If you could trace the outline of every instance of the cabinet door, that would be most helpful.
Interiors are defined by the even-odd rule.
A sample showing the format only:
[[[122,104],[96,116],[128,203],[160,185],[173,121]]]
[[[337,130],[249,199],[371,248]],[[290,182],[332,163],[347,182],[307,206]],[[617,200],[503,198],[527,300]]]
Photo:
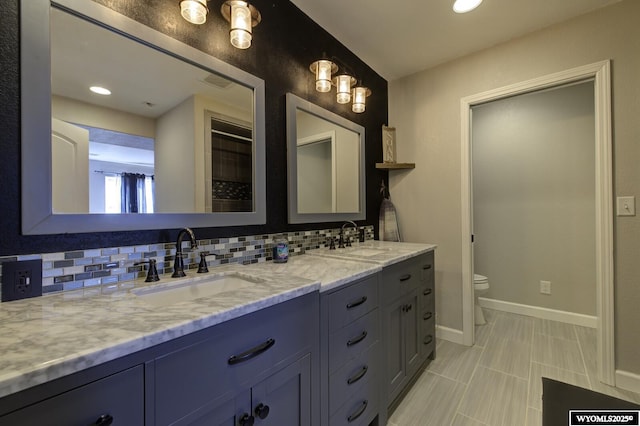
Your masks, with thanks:
[[[406,375],[411,376],[417,371],[422,363],[421,352],[421,342],[420,335],[421,327],[418,302],[419,298],[418,293],[418,288],[409,294],[404,300],[404,304],[401,309],[403,317],[405,343],[404,341],[405,351]]]
[[[385,403],[390,404],[400,391],[400,387],[405,376],[405,366],[404,329],[403,320],[404,314],[403,309],[405,302],[405,298],[400,298],[385,307],[384,322],[383,326],[385,330],[384,337],[384,344],[386,347],[386,359],[383,365],[386,372],[385,378],[388,398]]]
[[[311,364],[310,355],[307,355],[269,377],[252,388],[251,402],[252,414],[255,419],[255,425],[268,426],[305,426],[313,424],[311,416]]]
[[[236,419],[241,417],[243,407],[246,412],[249,408],[248,401],[250,396],[248,391],[233,398],[225,400],[219,400],[212,406],[203,407],[196,411],[175,422],[171,423],[172,426],[237,426]]]

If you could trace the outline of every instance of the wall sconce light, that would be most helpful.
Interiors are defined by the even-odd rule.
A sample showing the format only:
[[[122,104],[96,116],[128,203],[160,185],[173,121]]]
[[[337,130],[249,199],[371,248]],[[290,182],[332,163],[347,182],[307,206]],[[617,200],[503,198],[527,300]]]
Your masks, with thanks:
[[[310,66],[310,71],[315,74],[316,82],[316,90],[320,92],[330,92],[332,84],[332,79],[331,75],[336,72],[337,72],[338,68],[336,64],[329,60],[325,59],[321,59],[312,63]]]
[[[345,73],[335,77],[334,83],[337,89],[337,94],[336,98],[338,103],[343,104],[348,104],[351,100],[351,86],[356,83],[356,79],[350,75]]]
[[[358,86],[353,89],[353,98],[352,111],[356,113],[362,113],[365,111],[366,103],[366,97],[371,96],[371,90],[362,86]]]
[[[251,46],[252,36],[252,28],[258,25],[261,20],[261,14],[255,7],[244,1],[240,0],[226,0],[221,7],[221,14],[230,24],[230,41],[233,46],[240,49],[246,49]]]
[[[182,0],[180,2],[181,14],[184,19],[191,23],[200,25],[206,22],[206,17],[208,13],[208,9],[206,4],[208,0]]]

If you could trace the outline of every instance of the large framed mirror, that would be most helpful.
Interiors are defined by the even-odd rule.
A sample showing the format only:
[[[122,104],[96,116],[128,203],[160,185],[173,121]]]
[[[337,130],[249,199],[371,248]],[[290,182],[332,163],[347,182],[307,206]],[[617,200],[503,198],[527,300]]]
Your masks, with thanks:
[[[264,80],[254,76],[92,1],[56,0],[21,0],[22,234],[71,233],[262,224],[266,223]],[[112,94],[103,95],[88,91],[91,86],[106,87]]]
[[[288,211],[289,223],[327,222],[349,220],[361,220],[366,218],[364,161],[365,157],[365,131],[364,127],[288,92],[286,100],[288,164]]]

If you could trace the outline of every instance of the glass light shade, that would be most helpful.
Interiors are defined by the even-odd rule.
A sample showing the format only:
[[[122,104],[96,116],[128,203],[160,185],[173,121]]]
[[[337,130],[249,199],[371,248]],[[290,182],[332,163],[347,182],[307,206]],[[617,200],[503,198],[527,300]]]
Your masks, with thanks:
[[[368,89],[365,87],[355,87],[353,91],[353,98],[352,111],[356,113],[363,113],[365,110],[367,93]]]
[[[344,74],[336,77],[337,97],[337,102],[341,104],[345,104],[351,102],[351,87],[352,77],[348,75]]]
[[[233,46],[240,49],[246,49],[251,46],[252,34],[252,19],[250,10],[247,3],[238,1],[233,3],[231,6],[231,18],[230,41]]]
[[[208,11],[206,4],[206,0],[182,0],[180,3],[182,17],[189,22],[195,24],[202,24],[206,22],[206,18]]]
[[[331,89],[331,75],[333,63],[328,60],[317,60],[316,75],[316,90],[320,92],[329,92]]]
[[[484,0],[456,0],[453,6],[454,12],[459,13],[466,13],[471,11],[478,7],[482,2]]]

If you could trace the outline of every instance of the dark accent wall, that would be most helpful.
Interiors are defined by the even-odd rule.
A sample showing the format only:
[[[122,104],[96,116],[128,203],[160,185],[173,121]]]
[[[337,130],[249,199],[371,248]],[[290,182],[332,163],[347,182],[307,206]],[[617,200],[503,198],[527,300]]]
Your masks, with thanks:
[[[291,225],[287,224],[287,184],[285,94],[291,92],[366,127],[366,152],[367,220],[359,223],[378,227],[378,211],[381,199],[378,189],[382,179],[387,179],[387,172],[375,169],[375,162],[382,162],[381,127],[388,120],[387,82],[328,33],[315,23],[287,0],[264,1],[256,0],[254,4],[262,13],[262,22],[255,28],[252,46],[246,50],[236,49],[229,44],[228,24],[219,13],[221,0],[209,1],[210,12],[206,23],[201,26],[190,24],[181,18],[177,0],[94,0],[99,3],[259,77],[265,81],[267,186],[267,224],[258,226],[201,228],[195,230],[198,238],[212,238],[325,228],[335,223]],[[21,235],[21,218],[20,93],[19,0],[3,0],[0,5],[0,141],[0,255],[35,253],[173,241],[178,229],[166,230],[25,236]],[[337,105],[334,93],[316,93],[313,76],[308,69],[309,64],[325,53],[345,62],[373,93],[367,100],[367,111],[362,114],[351,113],[350,105]]]

